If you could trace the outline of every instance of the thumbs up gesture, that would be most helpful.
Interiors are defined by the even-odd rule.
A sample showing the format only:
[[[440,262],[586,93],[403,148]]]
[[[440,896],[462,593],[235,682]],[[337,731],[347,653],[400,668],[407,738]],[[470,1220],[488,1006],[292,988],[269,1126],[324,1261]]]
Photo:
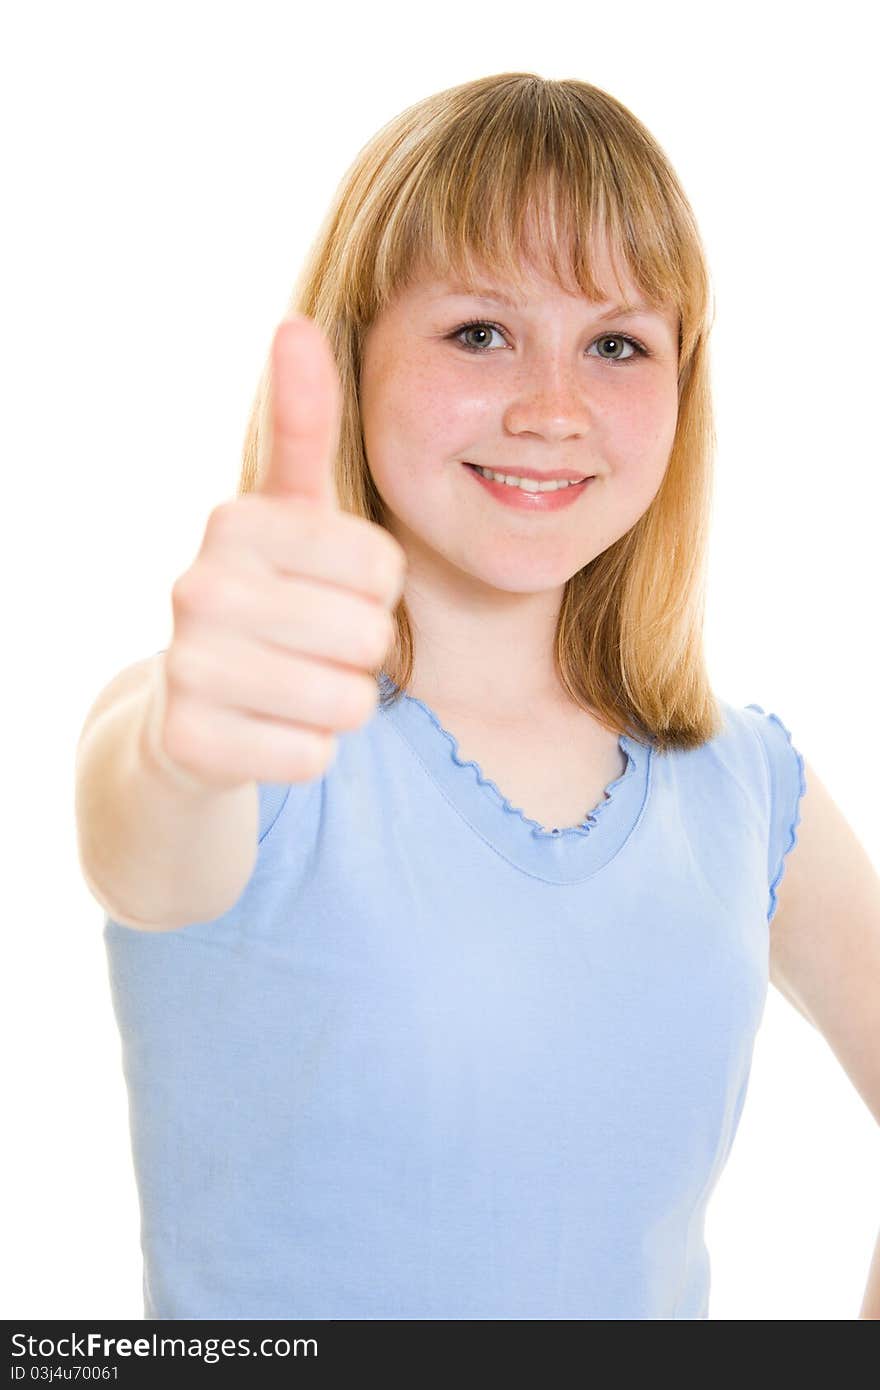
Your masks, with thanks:
[[[261,457],[257,491],[223,502],[210,514],[198,556],[172,587],[173,633],[145,726],[149,749],[162,765],[191,783],[223,789],[254,781],[303,782],[320,775],[335,757],[338,733],[362,726],[376,710],[379,690],[369,670],[383,662],[395,636],[393,612],[403,590],[407,560],[402,546],[381,526],[338,509],[333,482],[333,465],[339,438],[341,385],[327,337],[314,320],[300,314],[281,321],[273,339],[267,420],[270,436]]]

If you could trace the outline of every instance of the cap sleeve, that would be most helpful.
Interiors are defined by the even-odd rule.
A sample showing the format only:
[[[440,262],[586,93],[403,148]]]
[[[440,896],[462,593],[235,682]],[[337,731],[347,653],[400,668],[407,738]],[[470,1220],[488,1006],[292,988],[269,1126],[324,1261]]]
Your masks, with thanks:
[[[280,815],[291,790],[290,784],[280,784],[257,782],[259,805],[259,820],[258,843],[263,841]]]
[[[786,858],[797,842],[797,829],[801,816],[801,801],[806,789],[804,759],[793,743],[790,731],[776,713],[766,713],[760,705],[751,704],[746,707],[761,716],[754,723],[767,765],[770,800],[770,824],[768,858],[769,901],[767,919],[769,924],[777,908],[777,890],[784,874]]]

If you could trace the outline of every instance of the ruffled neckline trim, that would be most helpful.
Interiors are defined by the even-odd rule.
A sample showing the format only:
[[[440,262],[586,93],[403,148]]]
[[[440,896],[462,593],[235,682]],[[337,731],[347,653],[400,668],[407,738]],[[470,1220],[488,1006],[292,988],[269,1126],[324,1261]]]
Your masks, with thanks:
[[[640,764],[641,746],[623,732],[618,736],[618,746],[627,758],[624,772],[605,787],[602,800],[591,810],[580,824],[570,827],[547,829],[535,820],[527,816],[522,808],[514,806],[492,779],[486,776],[478,762],[460,757],[458,740],[441,722],[436,712],[421,699],[404,692],[401,698],[410,705],[419,709],[447,742],[451,761],[474,779],[474,783],[500,807],[503,813],[520,821],[534,837],[552,840],[589,836],[602,815],[613,802],[618,788],[634,777]],[[395,683],[384,672],[382,679],[389,688],[396,689]]]

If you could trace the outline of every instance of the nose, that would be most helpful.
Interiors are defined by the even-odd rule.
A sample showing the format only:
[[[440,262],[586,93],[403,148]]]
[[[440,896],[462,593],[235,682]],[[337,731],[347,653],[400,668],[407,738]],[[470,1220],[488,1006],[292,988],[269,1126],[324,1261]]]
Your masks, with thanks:
[[[542,365],[535,365],[529,368],[520,380],[520,385],[505,409],[505,424],[512,433],[534,433],[550,439],[560,440],[587,434],[592,426],[593,412],[583,381],[574,371],[554,359]]]

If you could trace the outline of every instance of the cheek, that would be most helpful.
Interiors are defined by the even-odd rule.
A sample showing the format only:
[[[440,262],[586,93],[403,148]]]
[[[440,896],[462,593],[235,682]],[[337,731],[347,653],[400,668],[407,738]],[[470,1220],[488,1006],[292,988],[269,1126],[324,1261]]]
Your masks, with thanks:
[[[678,404],[677,386],[659,385],[656,390],[635,393],[627,400],[619,399],[604,416],[603,447],[608,473],[603,491],[604,505],[602,516],[604,546],[608,545],[627,532],[651,505],[663,482],[675,436]]]
[[[380,469],[385,459],[397,467],[403,459],[415,477],[429,466],[443,467],[465,446],[473,425],[485,416],[489,403],[463,390],[460,377],[447,378],[436,371],[403,370],[390,366],[367,380],[361,398],[362,423],[370,462]]]
[[[659,389],[632,396],[615,415],[611,436],[618,463],[634,476],[649,481],[657,475],[662,476],[674,441],[677,419],[677,390]]]

